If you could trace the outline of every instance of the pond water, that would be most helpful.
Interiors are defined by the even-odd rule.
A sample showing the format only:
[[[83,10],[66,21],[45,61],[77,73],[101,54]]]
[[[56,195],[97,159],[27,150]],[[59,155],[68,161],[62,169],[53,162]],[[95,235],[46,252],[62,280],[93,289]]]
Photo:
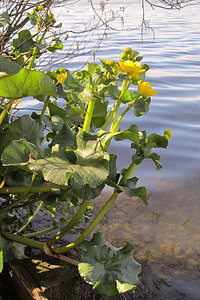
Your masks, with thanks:
[[[99,229],[103,230],[108,240],[116,246],[122,246],[128,240],[135,245],[135,256],[141,263],[143,267],[143,275],[141,291],[130,299],[185,299],[189,300],[200,299],[200,198],[200,87],[200,6],[189,6],[181,10],[152,9],[147,5],[145,9],[145,19],[150,21],[151,28],[143,32],[143,42],[141,38],[141,31],[142,11],[140,2],[130,1],[105,1],[105,8],[109,17],[111,8],[122,17],[110,24],[118,30],[107,29],[107,34],[95,56],[95,63],[99,58],[106,59],[119,59],[120,53],[128,46],[140,52],[144,57],[143,61],[151,67],[147,74],[147,79],[157,91],[157,95],[153,97],[149,113],[141,118],[135,118],[131,112],[121,126],[127,129],[131,123],[136,123],[141,130],[145,129],[149,133],[155,132],[162,134],[166,128],[170,128],[173,134],[167,150],[158,150],[164,168],[157,172],[152,162],[147,160],[135,173],[139,179],[139,185],[145,185],[148,189],[149,206],[145,207],[140,201],[120,196],[115,205],[104,219]],[[64,8],[57,8],[55,13],[62,20],[64,28],[69,31],[83,30],[90,22],[96,22],[97,18],[91,19],[94,14],[88,1],[76,2]],[[95,34],[91,33],[84,40],[84,35],[78,35],[68,32],[69,37],[66,41],[65,46],[66,52],[71,51],[83,43],[86,50],[97,42],[104,29],[99,29]],[[130,148],[124,141],[120,146],[112,145],[111,150],[115,150],[119,155],[118,165],[120,169],[129,164],[131,155]],[[61,65],[74,70],[82,65],[90,56],[84,55]],[[109,189],[96,205],[97,210],[110,192]],[[100,1],[94,1],[97,12],[101,14]],[[132,30],[120,30],[123,26],[124,21],[124,28],[132,28]]]

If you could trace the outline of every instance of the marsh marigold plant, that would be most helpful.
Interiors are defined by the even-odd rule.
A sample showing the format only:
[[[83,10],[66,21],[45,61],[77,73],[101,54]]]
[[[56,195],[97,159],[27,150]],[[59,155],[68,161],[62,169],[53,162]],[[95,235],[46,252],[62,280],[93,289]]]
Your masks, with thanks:
[[[172,132],[167,128],[163,134],[148,133],[144,130],[140,131],[137,125],[137,118],[148,112],[151,99],[156,93],[145,79],[149,66],[141,63],[142,59],[138,52],[128,48],[121,54],[121,60],[100,60],[99,64],[89,63],[86,69],[73,74],[64,68],[42,72],[35,67],[35,59],[39,53],[38,44],[44,40],[45,32],[40,31],[42,6],[30,16],[31,24],[36,25],[36,42],[31,43],[28,39],[24,39],[25,48],[17,48],[16,55],[26,62],[21,65],[11,56],[0,56],[0,71],[9,75],[0,77],[0,97],[1,101],[0,114],[0,157],[1,161],[0,172],[0,272],[3,267],[3,262],[15,258],[25,259],[24,250],[26,246],[39,249],[48,255],[67,260],[77,266],[81,276],[99,292],[107,296],[111,296],[130,290],[134,291],[139,282],[138,275],[141,271],[141,266],[133,258],[134,246],[128,242],[121,248],[114,247],[106,240],[101,232],[95,233],[91,239],[88,238],[122,192],[148,205],[145,186],[137,186],[138,178],[133,175],[135,171],[145,159],[151,159],[157,169],[161,169],[160,156],[153,150],[158,147],[166,148]],[[121,170],[117,168],[118,156],[110,146],[114,140],[119,143],[127,139],[126,152],[130,152],[130,163]],[[38,115],[35,111],[28,115],[21,112],[18,116],[12,112],[20,102],[27,104],[25,97],[32,97],[41,104],[42,110]],[[90,221],[93,203],[107,185],[112,189],[112,195]],[[40,214],[49,213],[52,223],[51,227],[34,232],[31,223],[40,210]],[[80,262],[61,255],[79,246],[81,253]],[[131,124],[125,130],[120,129],[122,121],[130,112],[135,116],[135,123]],[[47,47],[47,51],[54,52],[62,48],[61,41],[54,41]],[[49,29],[55,22],[48,14],[41,25]],[[72,231],[78,234],[71,243],[61,239]],[[59,202],[62,202],[63,212],[62,216],[56,213]],[[12,46],[18,45],[15,41]],[[22,31],[20,41],[24,33]]]

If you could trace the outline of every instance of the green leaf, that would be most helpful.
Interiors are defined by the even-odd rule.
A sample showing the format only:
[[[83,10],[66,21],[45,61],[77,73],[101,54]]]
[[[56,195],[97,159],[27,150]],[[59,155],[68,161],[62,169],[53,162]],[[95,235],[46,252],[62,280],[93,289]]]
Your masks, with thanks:
[[[133,259],[133,246],[129,242],[122,248],[114,248],[105,241],[104,246],[102,237],[100,240],[100,245],[91,245],[86,252],[84,252],[81,258],[81,261],[78,266],[79,272],[82,277],[90,284],[94,285],[93,288],[102,294],[109,296],[113,296],[131,289],[135,289],[137,283],[139,283],[138,278],[138,274],[140,273],[141,269],[140,265]]]
[[[21,166],[26,165],[29,160],[29,156],[31,155],[37,159],[41,158],[43,156],[42,155],[37,146],[29,142],[25,139],[24,138],[22,139],[13,141],[4,151],[2,154],[1,159],[2,163],[4,166],[17,165]]]
[[[95,102],[92,118],[92,123],[96,126],[94,127],[99,128],[105,123],[105,119],[107,115],[107,105],[109,105],[105,102],[101,102],[100,99],[97,99]]]
[[[106,184],[102,184],[94,188],[91,188],[88,184],[84,185],[80,185],[76,183],[73,179],[70,179],[70,187],[75,196],[79,198],[79,199],[86,200],[92,200],[99,196],[101,193],[105,185]]]
[[[67,112],[63,109],[55,104],[51,102],[50,102],[48,106],[50,111],[51,116],[56,115],[60,116],[66,123],[68,120],[67,116]]]
[[[139,117],[143,115],[149,111],[149,106],[151,102],[151,98],[149,97],[145,99],[141,98],[135,103],[133,111],[136,117]]]
[[[28,115],[25,115],[20,118],[5,126],[4,135],[4,136],[1,141],[0,148],[0,152],[8,146],[12,141],[17,140],[24,138],[29,142],[37,146],[38,147],[40,147],[43,136],[44,125],[40,121],[34,120]]]
[[[4,72],[8,74],[13,74],[18,73],[21,69],[21,67],[14,61],[5,56],[2,56],[1,54],[0,59],[0,72]]]
[[[4,12],[0,14],[0,27],[4,27],[6,25],[10,23],[10,18],[8,12]]]
[[[12,44],[15,49],[19,49],[21,52],[22,53],[28,52],[28,51],[36,46],[37,46],[37,42],[36,44],[32,39],[32,38],[31,34],[29,30],[22,30],[22,31],[18,33],[18,37],[17,39],[13,39]]]
[[[53,53],[57,51],[57,50],[61,50],[63,49],[63,45],[61,40],[58,38],[53,38],[50,44],[47,48],[47,50]]]
[[[28,164],[29,168],[34,172],[40,176],[44,178],[44,180],[60,185],[64,185],[68,186],[68,181],[71,175],[70,171],[71,171],[70,165],[68,161],[60,158],[58,157],[47,157],[47,158],[36,160],[30,160]]]
[[[140,94],[136,92],[126,91],[120,99],[123,103],[131,102],[133,99],[139,95]]]
[[[116,141],[121,141],[125,139],[127,139],[131,140],[134,144],[139,145],[139,137],[140,133],[136,125],[131,125],[127,130],[116,132],[112,132],[114,133],[103,131],[99,131],[98,134],[100,138],[102,147],[107,149],[108,146],[113,137],[114,137]]]
[[[32,25],[36,25],[37,23],[37,19],[36,15],[30,14],[32,13],[27,13],[27,17],[28,17],[30,22]]]
[[[120,93],[120,91],[118,89],[118,85],[116,84],[110,83],[112,84],[109,84],[108,88],[108,92],[110,97],[115,100],[119,97]]]
[[[90,102],[90,99],[91,101],[94,97],[94,93],[92,88],[88,87],[87,87],[81,92],[80,92],[78,96],[80,100],[86,103]]]
[[[53,142],[60,145],[65,149],[68,147],[72,147],[75,143],[75,137],[68,124],[66,123],[65,123],[59,133],[56,134],[53,139]]]
[[[109,156],[107,152],[103,151],[100,145],[99,140],[96,136],[91,135],[80,129],[78,135],[77,133],[76,140],[77,148],[74,152],[77,158],[76,163],[71,163],[67,158],[57,157],[49,157],[47,158],[29,162],[29,166],[31,170],[44,177],[45,180],[61,185],[68,185],[68,180],[71,175],[77,184],[82,185],[88,184],[91,188],[95,188],[103,183],[106,179],[109,173]]]
[[[23,69],[21,71],[13,75],[5,76],[1,77],[0,80],[0,96],[3,97],[9,98],[16,99],[29,96],[45,95],[52,96],[56,98],[57,96],[56,90],[52,80],[49,75],[47,75],[42,72],[33,70]]]
[[[63,87],[64,92],[81,93],[84,89],[84,88],[79,82],[79,81],[74,78],[68,70],[67,72],[67,76],[64,81],[62,85]]]
[[[61,117],[57,115],[53,115],[52,117],[44,116],[43,121],[47,127],[48,127],[54,131],[60,131],[63,127],[64,121]]]
[[[28,51],[38,45],[34,42],[31,35],[30,31],[26,29],[19,32],[18,35],[17,39],[13,39],[12,44],[13,47],[18,50],[18,48],[21,52],[22,53],[28,52]]]
[[[148,202],[146,196],[146,188],[144,187],[140,187],[136,188],[136,184],[138,180],[137,176],[129,179],[124,182],[123,183],[123,184],[119,186],[120,188],[127,196],[132,197],[138,197],[143,201],[145,205],[148,205]]]

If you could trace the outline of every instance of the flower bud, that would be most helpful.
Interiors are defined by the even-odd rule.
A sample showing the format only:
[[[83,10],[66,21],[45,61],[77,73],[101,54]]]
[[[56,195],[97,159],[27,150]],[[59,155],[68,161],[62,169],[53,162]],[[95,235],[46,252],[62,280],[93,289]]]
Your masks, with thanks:
[[[120,58],[123,59],[125,58],[126,54],[123,52],[121,52]]]
[[[125,49],[125,53],[130,54],[132,52],[132,48],[128,47]]]
[[[168,136],[170,139],[172,135],[172,131],[170,129],[167,129],[164,131],[164,135]]]
[[[38,10],[40,11],[44,10],[44,8],[41,4],[39,7],[38,5]]]

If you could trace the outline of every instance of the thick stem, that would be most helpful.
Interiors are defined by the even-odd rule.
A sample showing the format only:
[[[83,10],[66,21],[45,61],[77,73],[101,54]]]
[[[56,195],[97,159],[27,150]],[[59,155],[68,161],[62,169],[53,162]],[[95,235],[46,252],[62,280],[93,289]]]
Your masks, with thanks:
[[[39,242],[22,236],[20,235],[18,235],[11,233],[3,231],[0,231],[0,234],[4,237],[8,239],[22,244],[25,245],[36,248],[37,249],[43,250],[44,248],[44,243]]]
[[[42,121],[47,108],[50,101],[50,96],[48,96],[43,107],[41,114],[39,118],[40,121]]]
[[[23,234],[23,236],[28,238],[35,237],[39,236],[44,235],[56,229],[58,227],[56,226],[52,226],[48,228],[37,232],[27,233],[28,234]]]
[[[84,130],[87,132],[89,132],[89,130],[92,118],[94,107],[95,103],[95,99],[91,99],[93,100],[89,100],[91,101],[89,102],[86,115],[83,127],[83,131]]]
[[[77,239],[72,243],[66,246],[54,249],[55,253],[63,253],[68,251],[79,245],[82,241],[84,241],[86,237],[90,234],[103,218],[109,209],[117,198],[119,194],[119,192],[115,189],[112,196],[109,199],[103,207],[99,213],[94,219],[91,223]]]
[[[26,192],[27,191],[27,187],[4,187],[0,189],[0,194],[21,194]],[[34,186],[30,188],[29,193],[43,193],[53,191],[55,191],[55,188],[50,187],[45,184],[41,184],[40,186]],[[59,187],[58,190],[59,191],[60,191]]]
[[[6,115],[6,114],[10,109],[15,100],[16,99],[11,99],[3,110],[1,114],[0,115],[0,125],[1,125]]]
[[[128,168],[124,173],[120,181],[119,185],[123,183],[132,176],[132,175],[139,165],[138,165],[133,162],[132,162]]]
[[[76,225],[83,215],[86,209],[89,202],[89,200],[85,200],[80,206],[77,212],[74,217],[70,220],[68,224],[59,231],[52,239],[48,241],[48,246],[52,246],[53,245],[65,235]]]

